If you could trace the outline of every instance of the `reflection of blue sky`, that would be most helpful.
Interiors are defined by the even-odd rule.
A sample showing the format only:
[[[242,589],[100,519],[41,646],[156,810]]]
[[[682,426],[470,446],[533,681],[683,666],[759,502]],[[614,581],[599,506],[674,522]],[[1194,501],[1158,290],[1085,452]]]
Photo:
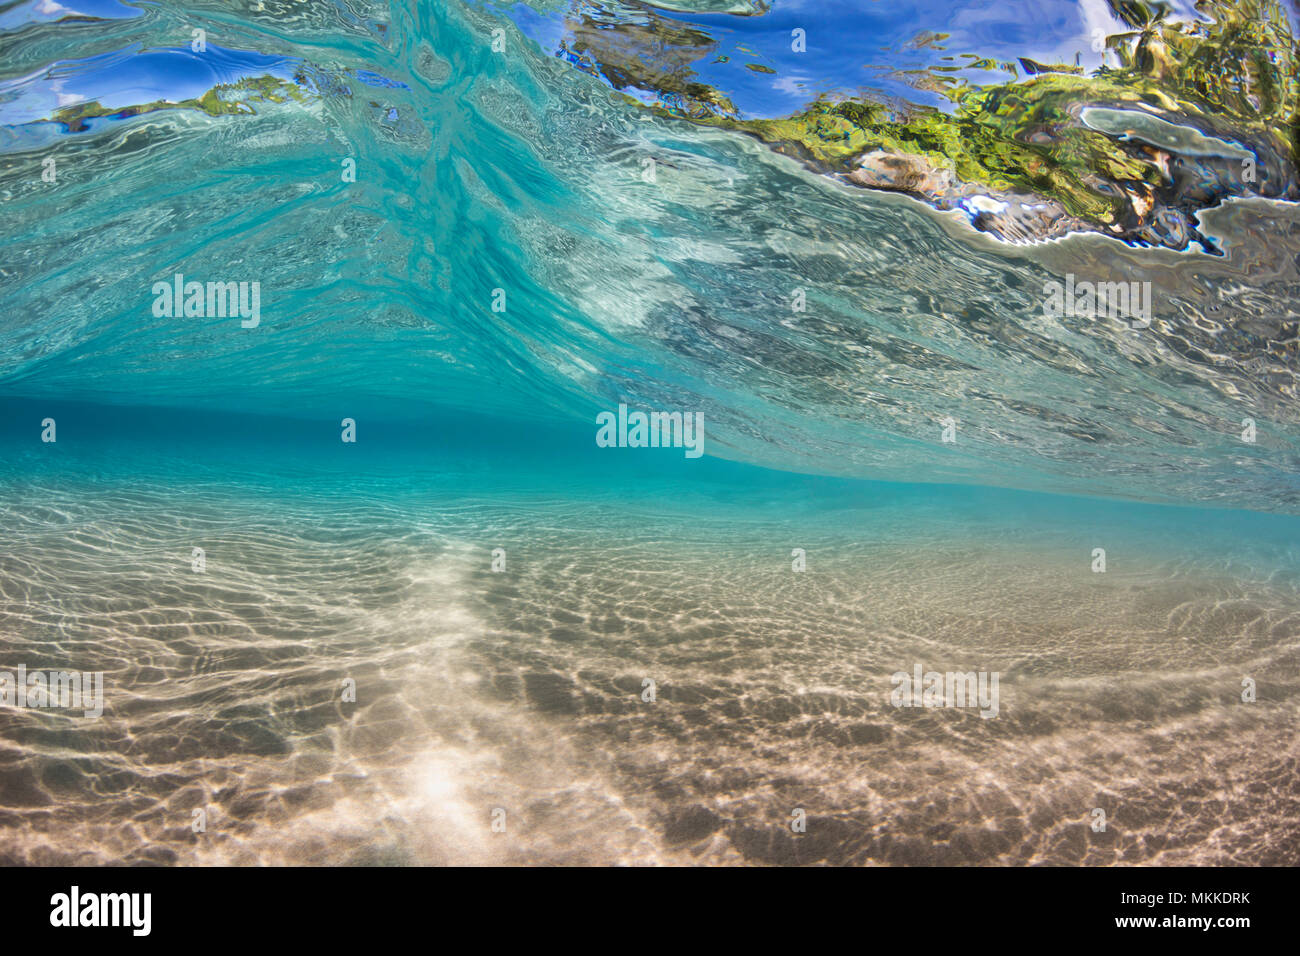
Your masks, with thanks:
[[[53,22],[70,17],[91,17],[99,19],[126,19],[141,16],[141,11],[118,0],[29,0],[0,12],[0,30],[14,29],[27,23]]]
[[[366,70],[358,70],[353,72],[358,80],[367,85],[378,88],[388,88],[409,90],[410,88],[407,84],[389,79],[375,72]]]
[[[1101,55],[1091,50],[1094,29],[1110,34],[1128,31],[1111,13],[1104,0],[776,0],[768,14],[757,16],[687,13],[658,8],[661,17],[697,27],[719,41],[718,52],[731,58],[719,64],[711,54],[692,64],[700,80],[725,92],[746,116],[780,116],[796,111],[820,94],[896,96],[915,102],[942,105],[943,98],[910,87],[897,72],[938,67],[962,67],[974,57],[1013,62],[1022,57],[1045,63],[1078,63],[1089,72],[1101,65]],[[522,31],[552,53],[564,36],[565,7],[542,14],[521,4],[510,12]],[[1006,81],[1011,75],[1000,71],[961,69],[948,75],[979,84]],[[923,32],[951,34],[940,45],[919,48],[912,42]],[[1193,0],[1173,0],[1171,6],[1177,19],[1195,19]],[[791,32],[798,27],[806,31],[807,53],[792,52]],[[752,72],[745,63],[757,63],[776,71],[775,75]]]
[[[290,81],[298,60],[241,51],[228,50],[209,44],[205,53],[194,53],[188,48],[141,51],[138,46],[82,60],[59,62],[32,75],[0,85],[0,122],[14,125],[48,119],[57,109],[95,100],[108,109],[116,110],[162,100],[173,103],[201,96],[216,85],[269,75]]]

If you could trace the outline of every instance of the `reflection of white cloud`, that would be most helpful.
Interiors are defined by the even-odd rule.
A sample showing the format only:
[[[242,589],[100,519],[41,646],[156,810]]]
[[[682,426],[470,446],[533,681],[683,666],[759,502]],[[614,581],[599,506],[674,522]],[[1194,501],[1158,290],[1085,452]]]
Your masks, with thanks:
[[[809,78],[805,76],[785,76],[779,78],[773,82],[773,88],[778,91],[789,94],[794,94],[802,92],[802,87],[809,82]]]
[[[62,76],[53,80],[50,85],[50,91],[55,94],[57,101],[57,106],[62,107],[72,105],[85,101],[86,97],[80,93],[70,92],[65,92],[63,88],[65,80]]]
[[[73,105],[85,101],[86,97],[80,93],[64,91],[65,77],[59,77],[52,80],[49,85],[49,93],[54,94],[58,107]]]
[[[35,9],[36,12],[47,16],[52,16],[61,13],[69,13],[74,12],[54,0],[40,0]]]
[[[1082,21],[1085,35],[1091,37],[1096,29],[1101,29],[1105,35],[1117,33],[1126,29],[1120,20],[1114,17],[1104,0],[1080,0],[1080,17]]]

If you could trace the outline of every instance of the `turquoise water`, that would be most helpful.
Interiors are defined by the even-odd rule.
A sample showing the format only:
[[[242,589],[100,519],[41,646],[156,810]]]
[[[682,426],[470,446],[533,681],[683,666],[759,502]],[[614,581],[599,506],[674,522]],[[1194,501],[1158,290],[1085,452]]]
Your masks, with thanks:
[[[22,396],[324,416],[323,398],[344,396],[353,417],[421,417],[431,406],[568,424],[617,405],[701,409],[709,424],[710,454],[787,470],[901,480],[954,481],[1296,511],[1295,291],[1293,206],[1238,203],[1220,209],[1225,257],[1142,252],[1093,236],[1028,248],[988,242],[905,197],[846,188],[736,135],[716,133],[637,111],[487,10],[459,5],[393,6],[385,17],[345,16],[326,4],[264,9],[211,27],[212,55],[191,53],[188,13],[160,4],[86,26],[96,41],[63,45],[64,23],[31,23],[12,10],[0,111],[6,220],[4,390]],[[1137,336],[1124,322],[1043,318],[1042,286],[1069,273],[1152,282],[1154,325]],[[220,80],[295,75],[281,104],[228,92],[246,111],[215,117],[184,107],[70,124],[49,121],[58,103],[94,99],[110,110],[193,96]],[[260,281],[261,322],[154,317],[152,286],[179,273],[197,281]],[[961,440],[942,445],[939,421],[955,418]],[[1243,417],[1258,421],[1257,443],[1239,441]],[[658,157],[655,184],[640,181],[645,157]],[[491,51],[492,29],[505,30],[506,53]],[[56,184],[41,181],[44,159],[55,159]],[[344,159],[356,160],[356,182],[343,182]],[[803,290],[806,312],[791,311],[796,290]],[[494,289],[503,289],[505,311],[493,311]]]
[[[849,188],[749,139],[645,112],[553,53],[562,6],[262,2],[234,9],[93,1],[61,8],[18,2],[0,10],[0,180],[5,240],[0,289],[0,668],[104,670],[104,718],[0,706],[0,812],[5,862],[318,863],[1293,863],[1300,836],[1294,736],[1300,721],[1300,420],[1296,413],[1297,218],[1293,204],[1235,201],[1204,216],[1224,255],[1134,249],[1096,235],[1031,246],[1000,243],[905,196]],[[1043,283],[1073,273],[1152,282],[1153,325],[1042,315]],[[1001,673],[1000,714],[891,707],[890,675],[915,666]],[[1027,23],[1008,34],[953,3],[896,10],[877,77],[927,58],[902,41],[941,22],[966,22],[966,40],[1046,56]],[[596,415],[619,407],[701,412],[705,453],[597,446]],[[259,317],[158,314],[155,283],[187,279],[260,283]],[[183,103],[221,84],[266,76],[283,82],[274,100],[228,87],[222,116]],[[775,4],[776,19],[702,15],[753,46],[795,14]],[[748,111],[791,109],[746,73],[736,99]],[[810,82],[844,86],[856,53],[847,43]],[[95,100],[112,113],[77,120],[58,110]],[[1050,11],[1086,38],[1069,3]],[[793,809],[807,810],[808,832],[789,830]]]

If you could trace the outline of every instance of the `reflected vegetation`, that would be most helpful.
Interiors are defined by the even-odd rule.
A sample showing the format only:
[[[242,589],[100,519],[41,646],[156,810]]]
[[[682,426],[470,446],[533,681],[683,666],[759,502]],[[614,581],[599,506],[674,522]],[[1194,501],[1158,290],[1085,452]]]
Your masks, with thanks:
[[[1292,25],[1277,0],[1201,0],[1193,20],[1175,15],[1170,4],[1106,0],[1113,19],[1124,28],[1108,34],[1096,29],[1090,47],[1101,54],[1101,65],[1089,72],[1077,63],[1042,63],[1026,57],[998,60],[969,53],[940,59],[954,62],[894,72],[913,92],[937,95],[939,104],[860,89],[856,95],[822,94],[796,112],[775,117],[739,110],[728,90],[701,80],[700,65],[728,61],[719,32],[644,5],[581,2],[568,11],[557,54],[648,108],[689,121],[744,132],[828,174],[865,187],[909,193],[942,209],[961,209],[976,227],[1005,239],[1033,239],[1094,230],[1140,245],[1218,250],[1198,229],[1196,213],[1235,195],[1296,199],[1297,75]],[[1083,112],[1095,106],[1128,113],[1128,121],[1104,130],[1084,121]],[[926,31],[913,38],[912,47],[943,51],[949,34]],[[1183,149],[1186,140],[1197,136],[1224,141],[1218,152]],[[990,84],[969,79],[972,69],[1010,77]],[[749,70],[779,77],[780,71],[762,62],[748,62]],[[1153,128],[1182,127],[1183,136],[1153,135]]]

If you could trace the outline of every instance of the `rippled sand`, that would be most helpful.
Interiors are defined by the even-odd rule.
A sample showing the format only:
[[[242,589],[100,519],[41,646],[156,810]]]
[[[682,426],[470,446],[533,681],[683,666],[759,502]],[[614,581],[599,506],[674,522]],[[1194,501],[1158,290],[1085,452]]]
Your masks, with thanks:
[[[106,703],[102,720],[0,707],[0,861],[7,863],[373,863],[1294,864],[1300,861],[1300,595],[1292,578],[1236,557],[1141,554],[1120,540],[1105,575],[1089,571],[1090,540],[1075,528],[987,529],[936,508],[725,514],[515,499],[372,503],[305,495],[278,500],[107,483],[99,490],[12,483],[0,512],[0,624],[6,667],[103,669]],[[1001,672],[1000,715],[891,707],[889,674],[922,663],[927,669]],[[792,572],[790,548],[807,548],[808,571]],[[1257,679],[1258,702],[1240,701],[1242,677]],[[206,549],[206,573],[190,570],[193,546]],[[357,704],[341,702],[343,679],[357,681]],[[506,571],[490,572],[492,548],[506,549]],[[207,808],[207,832],[191,831],[194,808]],[[807,811],[806,834],[788,827],[795,808]],[[1106,832],[1090,829],[1094,807],[1106,811]],[[645,677],[658,686],[654,703],[641,700]],[[494,809],[505,809],[505,833],[491,830]]]

